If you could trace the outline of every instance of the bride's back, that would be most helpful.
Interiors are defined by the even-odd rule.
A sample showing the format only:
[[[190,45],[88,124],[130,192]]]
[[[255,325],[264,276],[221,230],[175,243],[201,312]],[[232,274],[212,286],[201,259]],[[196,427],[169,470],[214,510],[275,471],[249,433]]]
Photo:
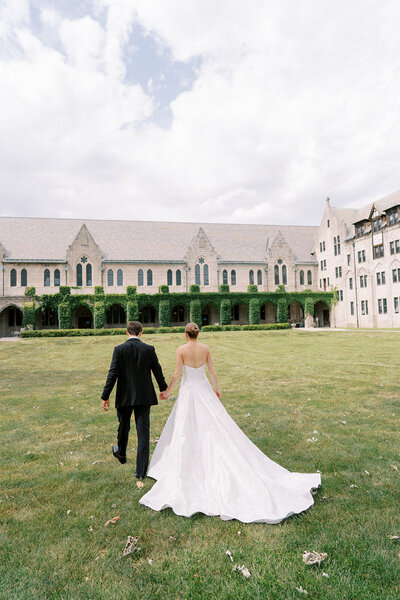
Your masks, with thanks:
[[[197,341],[189,342],[179,348],[182,358],[184,364],[190,367],[194,368],[198,368],[207,362],[209,351],[208,346]]]

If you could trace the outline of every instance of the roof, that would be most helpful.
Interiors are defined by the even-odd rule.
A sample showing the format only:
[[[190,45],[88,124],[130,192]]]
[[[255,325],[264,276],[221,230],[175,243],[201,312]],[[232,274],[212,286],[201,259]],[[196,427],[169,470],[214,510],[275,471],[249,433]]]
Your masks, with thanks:
[[[297,262],[313,260],[311,252],[318,229],[313,226],[257,225],[202,223],[160,222],[138,221],[12,217],[0,217],[0,242],[5,250],[5,259],[65,260],[67,249],[73,242],[83,224],[86,224],[88,230],[98,245],[105,260],[182,260],[201,226],[221,260],[242,262],[247,261],[265,261],[267,242],[271,243],[276,234],[281,231],[292,251]]]
[[[335,213],[348,227],[349,230],[353,224],[369,219],[374,206],[380,214],[396,206],[400,205],[400,191],[396,191],[378,200],[369,203],[359,208],[340,208],[332,207]]]

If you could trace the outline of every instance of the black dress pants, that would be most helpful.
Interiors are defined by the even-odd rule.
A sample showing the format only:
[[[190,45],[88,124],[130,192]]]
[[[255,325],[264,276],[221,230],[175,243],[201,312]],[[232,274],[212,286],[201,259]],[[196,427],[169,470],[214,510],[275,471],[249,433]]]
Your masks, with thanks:
[[[136,462],[136,473],[137,477],[144,477],[147,471],[149,459],[149,444],[150,422],[150,406],[127,406],[127,407],[117,407],[117,414],[119,422],[118,433],[118,442],[119,454],[125,457],[129,434],[132,411],[134,411],[138,443]]]

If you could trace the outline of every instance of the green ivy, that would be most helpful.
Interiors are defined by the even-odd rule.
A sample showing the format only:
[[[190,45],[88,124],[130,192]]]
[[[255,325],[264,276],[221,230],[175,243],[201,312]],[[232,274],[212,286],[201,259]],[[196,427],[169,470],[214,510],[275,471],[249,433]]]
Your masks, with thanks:
[[[96,301],[94,307],[94,327],[95,329],[99,329],[104,328],[105,322],[105,317],[106,315],[104,302],[98,301]]]
[[[247,292],[253,294],[258,292],[258,286],[253,284],[251,284],[247,286]]]
[[[219,287],[219,292],[222,293],[229,293],[229,284],[220,284]]]
[[[61,302],[58,306],[58,320],[60,329],[70,329],[72,324],[72,317],[71,304],[67,302]]]
[[[165,285],[160,285],[158,289],[159,293],[164,294],[168,294],[169,292],[169,286],[164,284]]]
[[[24,293],[25,296],[30,297],[35,297],[36,293],[36,288],[34,287],[26,287]]]
[[[196,284],[192,284],[191,286],[190,284],[190,293],[199,293],[200,291],[200,286]]]
[[[133,299],[135,300],[129,300],[127,303],[127,321],[138,321],[139,317],[139,308],[137,299]]]
[[[201,303],[199,299],[195,299],[197,300],[192,300],[190,303],[190,322],[193,322],[197,324],[199,328],[201,328],[202,322],[202,318]]]
[[[249,324],[254,325],[259,324],[260,318],[260,307],[259,303],[258,298],[253,298],[250,300],[249,311]]]
[[[231,322],[231,303],[229,299],[230,298],[225,298],[221,301],[220,308],[220,324],[223,325],[229,325]]]
[[[24,303],[23,308],[23,323],[24,327],[32,327],[32,329],[35,329],[36,321],[36,309],[35,304],[32,300],[32,302],[28,302]]]
[[[171,317],[171,313],[170,304],[169,300],[162,300],[159,304],[159,323],[161,327],[169,327],[170,325]]]
[[[288,307],[286,298],[281,298],[278,300],[277,321],[279,323],[286,323],[288,320]]]

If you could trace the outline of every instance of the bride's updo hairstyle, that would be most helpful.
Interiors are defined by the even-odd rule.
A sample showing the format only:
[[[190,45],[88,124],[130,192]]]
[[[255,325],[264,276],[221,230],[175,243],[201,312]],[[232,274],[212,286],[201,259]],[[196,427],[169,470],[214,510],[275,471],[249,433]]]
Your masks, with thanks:
[[[192,322],[190,323],[188,323],[185,328],[185,331],[191,339],[195,339],[198,337],[199,333],[199,328],[197,324]]]

